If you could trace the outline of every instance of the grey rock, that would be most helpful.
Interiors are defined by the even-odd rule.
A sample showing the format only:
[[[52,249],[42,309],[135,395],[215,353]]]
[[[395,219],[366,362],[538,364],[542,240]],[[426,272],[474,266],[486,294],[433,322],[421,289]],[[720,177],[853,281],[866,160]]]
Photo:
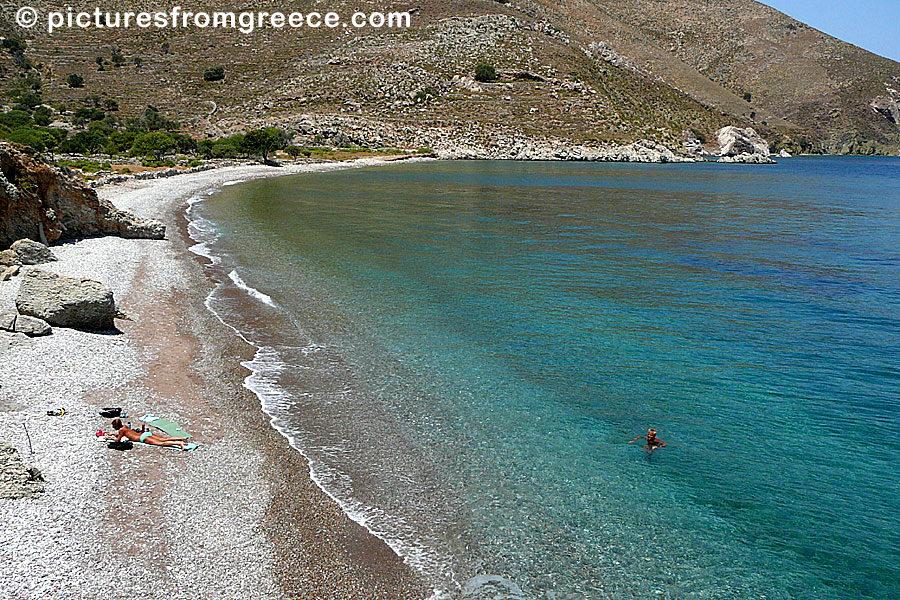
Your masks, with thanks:
[[[18,315],[15,311],[2,311],[0,314],[0,330],[15,332],[15,325]]]
[[[112,290],[99,282],[87,279],[63,277],[40,269],[32,268],[24,274],[16,300],[16,306],[20,314],[39,318],[52,325],[94,331],[107,331],[115,329],[114,320],[117,313]]]
[[[26,466],[19,455],[18,451],[12,446],[0,440],[0,499],[11,499],[30,498],[44,492],[43,476],[36,468]]]
[[[786,149],[782,149],[779,154],[780,159],[781,158],[790,158],[793,156]]]
[[[752,154],[746,153],[741,155],[720,157],[716,162],[723,163],[732,163],[755,164],[775,164],[776,161],[769,156],[765,156],[761,154]]]
[[[22,334],[31,337],[35,337],[49,335],[52,331],[50,326],[44,321],[34,317],[18,314],[14,311],[4,311],[0,313],[0,329],[10,332]]]
[[[37,265],[59,260],[45,244],[28,239],[22,239],[13,243],[10,249],[14,254],[20,265]]]
[[[36,337],[48,335],[52,333],[52,329],[48,323],[38,318],[25,315],[18,315],[15,324],[14,332],[23,334],[29,337]]]

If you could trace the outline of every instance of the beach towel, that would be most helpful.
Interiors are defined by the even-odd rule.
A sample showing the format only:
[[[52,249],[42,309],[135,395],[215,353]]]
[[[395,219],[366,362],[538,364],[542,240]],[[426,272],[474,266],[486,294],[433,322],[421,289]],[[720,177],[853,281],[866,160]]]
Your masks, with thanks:
[[[183,430],[178,424],[170,420],[159,417],[148,413],[140,418],[141,421],[149,425],[157,428],[166,433],[170,436],[175,437],[191,438],[192,435]]]
[[[152,444],[148,444],[140,442],[133,442],[134,445],[143,446],[148,446],[160,448],[165,448],[177,450],[182,450],[176,446],[157,446]],[[194,451],[199,447],[198,444],[190,443],[186,443],[184,450],[187,451]]]

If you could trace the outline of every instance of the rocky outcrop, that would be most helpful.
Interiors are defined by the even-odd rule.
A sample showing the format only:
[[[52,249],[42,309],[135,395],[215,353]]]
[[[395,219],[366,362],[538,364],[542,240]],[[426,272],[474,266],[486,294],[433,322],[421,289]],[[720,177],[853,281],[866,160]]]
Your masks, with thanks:
[[[451,85],[472,92],[479,92],[484,91],[482,87],[473,77],[466,75],[461,76],[455,74],[451,80]]]
[[[717,133],[717,140],[720,146],[719,156],[721,157],[717,162],[728,163],[771,164],[776,163],[771,157],[769,145],[753,128],[740,128],[732,126],[721,128]]]
[[[536,140],[522,136],[512,136],[504,138],[495,138],[495,144],[484,145],[478,140],[455,139],[446,146],[440,145],[436,148],[437,158],[446,159],[492,160],[528,160],[661,163],[692,162],[696,159],[677,155],[665,145],[649,140],[640,140],[630,145],[601,148],[569,145],[561,141],[553,140]]]
[[[790,158],[792,157],[791,153],[786,150],[787,149],[782,149],[779,154],[780,159],[781,158]]]
[[[900,125],[900,94],[890,89],[891,95],[878,96],[871,101],[870,107],[877,113],[896,125]]]
[[[112,291],[106,286],[99,282],[87,279],[65,277],[39,269],[33,268],[24,274],[15,302],[18,312],[22,315],[36,317],[45,321],[51,325],[94,331],[107,331],[115,329],[114,320],[117,314]]]
[[[63,238],[102,235],[115,235],[128,238],[163,239],[166,227],[158,221],[137,218],[129,213],[116,209],[111,203],[98,197],[96,192],[66,170],[57,168],[43,160],[39,155],[26,152],[3,141],[0,145],[0,248],[8,248],[14,241],[25,238],[50,243]]]
[[[56,261],[56,257],[49,248],[43,244],[29,239],[24,239],[14,242],[8,250],[0,251],[0,265],[6,266],[17,265],[36,265]]]
[[[29,498],[44,492],[43,476],[36,468],[26,466],[19,455],[18,451],[12,446],[0,440],[0,499],[12,499]]]
[[[13,333],[20,333],[30,337],[35,337],[49,335],[53,331],[47,322],[34,317],[24,315],[20,315],[13,311],[0,312],[0,329]]]

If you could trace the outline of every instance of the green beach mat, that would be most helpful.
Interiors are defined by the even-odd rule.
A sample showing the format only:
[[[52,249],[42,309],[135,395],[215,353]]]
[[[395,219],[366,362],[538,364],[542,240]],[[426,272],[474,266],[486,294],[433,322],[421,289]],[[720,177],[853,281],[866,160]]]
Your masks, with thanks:
[[[159,417],[151,414],[148,414],[141,417],[140,421],[159,429],[173,437],[178,437],[191,438],[192,435],[183,430],[178,424],[170,420]]]

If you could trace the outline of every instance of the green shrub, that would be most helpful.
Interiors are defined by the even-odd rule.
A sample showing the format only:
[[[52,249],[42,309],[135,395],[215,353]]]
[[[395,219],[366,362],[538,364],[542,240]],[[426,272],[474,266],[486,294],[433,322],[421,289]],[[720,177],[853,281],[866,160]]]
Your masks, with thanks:
[[[217,81],[221,80],[225,78],[225,72],[223,66],[209,66],[204,72],[203,77],[205,81]]]
[[[752,101],[752,93],[750,92],[744,92],[743,97],[744,100],[749,103],[750,102]]]
[[[50,124],[52,115],[52,111],[49,107],[43,106],[39,106],[34,110],[33,117],[35,123],[40,126],[46,126]]]
[[[497,80],[497,74],[495,69],[492,65],[485,63],[479,63],[475,68],[475,79],[480,82],[491,82]]]
[[[26,112],[19,110],[11,110],[7,112],[0,114],[0,125],[3,125],[9,128],[13,128],[21,126],[31,125],[33,121],[32,117]]]

